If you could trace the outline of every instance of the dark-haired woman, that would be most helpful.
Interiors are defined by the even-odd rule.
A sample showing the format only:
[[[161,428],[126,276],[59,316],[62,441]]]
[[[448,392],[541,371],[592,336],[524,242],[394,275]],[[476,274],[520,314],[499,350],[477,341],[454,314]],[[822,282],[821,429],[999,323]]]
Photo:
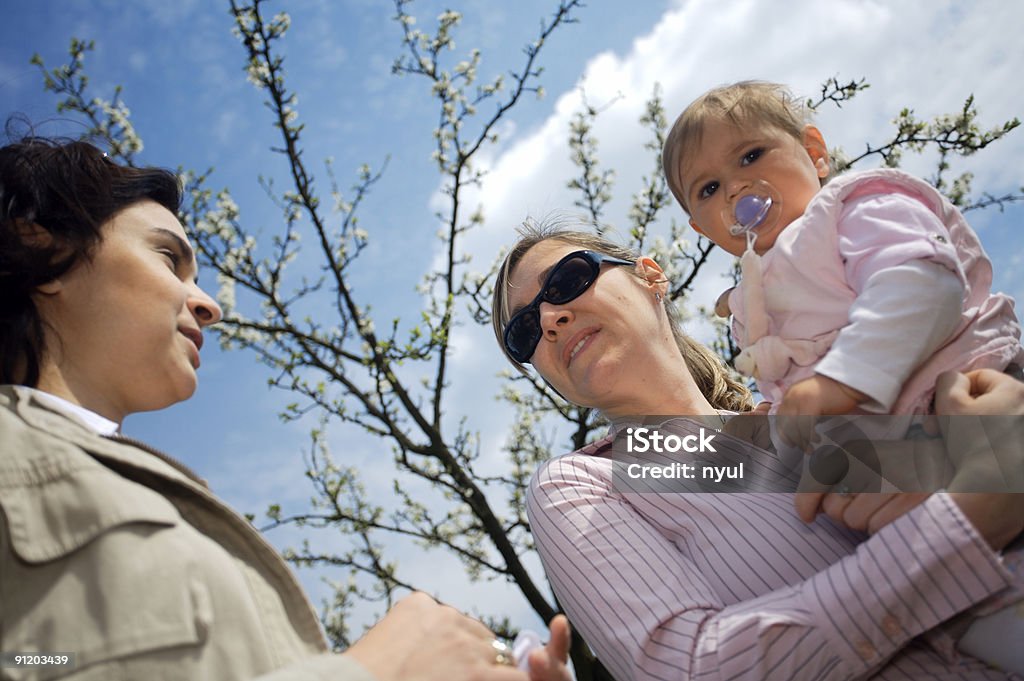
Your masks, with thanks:
[[[180,199],[178,180],[167,171],[116,165],[91,145],[30,138],[0,148],[0,555],[0,651],[39,654],[47,661],[73,654],[61,667],[19,666],[6,657],[0,675],[4,679],[333,679],[462,679],[525,680],[527,675],[504,663],[511,657],[486,627],[420,593],[407,597],[343,655],[329,654],[316,614],[285,563],[250,524],[225,506],[196,475],[172,459],[120,434],[121,421],[129,414],[163,408],[189,397],[196,388],[204,328],[220,319],[220,307],[197,285],[195,256],[176,214]],[[568,631],[563,617],[552,622],[552,643],[531,655],[531,678],[564,681]]]

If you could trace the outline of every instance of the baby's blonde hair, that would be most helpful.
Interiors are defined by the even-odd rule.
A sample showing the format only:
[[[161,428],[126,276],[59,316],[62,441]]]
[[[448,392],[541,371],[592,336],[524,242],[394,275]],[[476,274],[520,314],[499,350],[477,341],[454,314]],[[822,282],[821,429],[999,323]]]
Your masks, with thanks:
[[[699,149],[707,121],[724,121],[739,127],[768,127],[778,129],[802,141],[805,126],[812,122],[812,111],[786,87],[775,83],[751,80],[738,82],[709,90],[691,103],[676,120],[666,140],[662,153],[663,169],[669,188],[685,211],[689,212],[683,192],[681,175],[687,152],[692,153]]]

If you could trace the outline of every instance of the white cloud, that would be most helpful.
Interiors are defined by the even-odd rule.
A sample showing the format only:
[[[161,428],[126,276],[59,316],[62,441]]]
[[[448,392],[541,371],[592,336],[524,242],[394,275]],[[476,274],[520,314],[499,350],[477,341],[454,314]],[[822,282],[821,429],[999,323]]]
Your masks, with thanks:
[[[148,63],[148,56],[145,52],[139,51],[133,51],[128,58],[128,63],[133,72],[137,73],[141,73],[145,70]]]
[[[214,134],[219,144],[225,146],[229,145],[234,135],[238,130],[239,122],[241,117],[238,109],[225,109],[219,113],[213,127]]]
[[[29,66],[17,65],[0,60],[0,91],[4,91],[7,96],[11,98],[21,90],[24,82],[30,82],[35,83],[25,76],[30,73],[32,77],[36,77],[35,71],[30,71]]]
[[[866,141],[881,142],[890,131],[890,121],[903,106],[910,106],[923,118],[956,111],[973,92],[986,127],[1019,114],[1013,74],[1024,64],[1024,46],[1012,35],[1024,11],[997,0],[969,4],[918,0],[895,5],[847,0],[789,2],[782,18],[777,4],[699,0],[677,4],[648,34],[637,39],[629,54],[596,53],[579,80],[591,105],[614,101],[595,126],[601,164],[617,171],[616,201],[609,207],[608,220],[623,225],[629,193],[637,189],[642,175],[652,172],[652,157],[641,148],[647,138],[637,122],[656,83],[661,84],[669,122],[686,104],[709,87],[746,78],[764,78],[789,84],[799,95],[816,96],[824,79],[837,75],[844,80],[866,78],[871,87],[841,109],[823,105],[818,121],[831,145],[840,145],[850,152],[861,152]],[[469,236],[462,246],[482,263],[515,238],[511,228],[527,215],[542,216],[553,210],[572,210],[576,196],[564,186],[574,173],[565,144],[572,115],[581,106],[579,91],[558,94],[549,117],[538,127],[521,135],[492,161],[478,199],[485,207],[488,229]],[[1024,136],[1019,131],[970,161],[979,187],[1009,189],[1021,184],[1019,166],[1013,162],[1024,149]],[[930,173],[932,161],[907,159],[908,170]],[[673,206],[665,217],[681,218],[681,211]]]
[[[988,126],[1019,113],[1013,75],[1024,63],[1024,48],[1013,33],[1024,12],[1008,3],[903,2],[898,5],[842,0],[787,3],[785,17],[778,16],[778,6],[770,3],[697,1],[683,3],[666,13],[650,33],[635,40],[631,53],[622,56],[606,52],[595,54],[579,80],[593,105],[619,98],[600,118],[596,128],[602,163],[617,170],[619,194],[636,188],[640,174],[650,172],[650,157],[640,149],[645,138],[636,121],[656,82],[661,84],[670,122],[683,106],[709,87],[746,78],[765,78],[787,83],[798,93],[814,97],[825,78],[836,75],[845,80],[866,77],[872,87],[840,110],[825,105],[818,120],[830,142],[858,152],[867,140],[880,141],[889,131],[888,121],[904,106],[912,106],[922,118],[953,111],[973,92]],[[575,196],[563,187],[573,172],[565,146],[570,118],[581,102],[577,91],[560,94],[546,122],[517,139],[493,162],[478,198],[485,204],[489,228],[465,241],[464,248],[480,257],[514,240],[511,228],[527,214],[542,215],[550,210],[571,208]],[[1012,162],[1024,146],[1024,136],[1016,133],[978,157],[978,182],[988,187],[1009,187],[1020,183],[1020,173]],[[626,203],[621,199],[609,213],[620,222]]]

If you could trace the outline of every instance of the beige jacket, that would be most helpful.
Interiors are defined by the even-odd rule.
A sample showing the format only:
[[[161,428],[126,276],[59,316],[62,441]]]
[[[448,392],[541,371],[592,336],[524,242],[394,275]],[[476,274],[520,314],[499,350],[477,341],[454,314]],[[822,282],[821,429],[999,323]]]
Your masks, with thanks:
[[[346,657],[329,654],[316,614],[287,565],[256,530],[209,491],[205,484],[184,467],[137,442],[102,437],[68,417],[40,403],[25,389],[2,385],[0,397],[0,652],[75,653],[75,668],[3,667],[1,679],[150,680],[316,680],[373,681],[364,669]]]

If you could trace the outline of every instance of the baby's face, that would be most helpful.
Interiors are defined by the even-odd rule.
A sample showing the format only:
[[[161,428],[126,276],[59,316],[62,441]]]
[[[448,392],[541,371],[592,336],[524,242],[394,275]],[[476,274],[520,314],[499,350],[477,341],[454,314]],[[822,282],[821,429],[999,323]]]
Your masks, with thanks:
[[[731,254],[741,255],[746,248],[746,234],[732,235],[728,229],[735,223],[732,217],[737,197],[750,193],[755,181],[762,180],[773,186],[781,201],[772,207],[761,227],[756,229],[755,251],[761,254],[771,248],[780,232],[803,214],[806,207],[820,187],[820,181],[828,170],[823,141],[816,129],[809,127],[804,140],[798,140],[788,133],[775,128],[743,129],[727,121],[709,121],[705,126],[699,148],[689,155],[680,175],[682,188],[691,217],[689,224]]]

